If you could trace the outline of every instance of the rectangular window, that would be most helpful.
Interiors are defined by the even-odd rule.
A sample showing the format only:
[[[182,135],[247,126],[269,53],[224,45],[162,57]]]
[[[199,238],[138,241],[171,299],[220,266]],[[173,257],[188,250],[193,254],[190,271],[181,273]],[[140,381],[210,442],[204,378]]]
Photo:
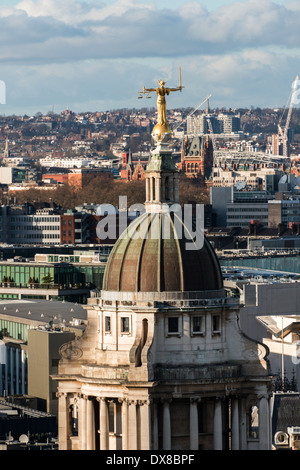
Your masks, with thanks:
[[[109,316],[105,316],[105,331],[106,333],[111,332],[111,317]]]
[[[130,329],[129,331],[129,317],[121,317],[121,332],[124,333],[129,333]]]
[[[221,331],[221,316],[218,314],[212,316],[212,331],[214,334],[222,332]]]
[[[168,317],[168,333],[174,334],[174,333],[178,334],[179,332],[179,318],[177,317]]]
[[[191,322],[192,330],[191,329],[192,334],[204,334],[204,317],[202,316],[192,316]]]

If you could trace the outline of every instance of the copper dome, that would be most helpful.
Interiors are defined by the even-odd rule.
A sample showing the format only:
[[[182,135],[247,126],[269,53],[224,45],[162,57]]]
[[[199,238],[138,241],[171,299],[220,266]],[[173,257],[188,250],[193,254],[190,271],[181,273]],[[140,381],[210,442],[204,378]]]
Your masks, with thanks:
[[[183,237],[182,233],[189,231],[176,214],[163,212],[154,214],[146,213],[140,216],[129,225],[126,237],[123,233],[117,241],[108,259],[103,281],[103,291],[143,292],[168,292],[191,291],[207,291],[223,289],[223,278],[217,257],[212,247],[205,237],[200,249],[186,249],[186,243],[194,243],[192,236]]]

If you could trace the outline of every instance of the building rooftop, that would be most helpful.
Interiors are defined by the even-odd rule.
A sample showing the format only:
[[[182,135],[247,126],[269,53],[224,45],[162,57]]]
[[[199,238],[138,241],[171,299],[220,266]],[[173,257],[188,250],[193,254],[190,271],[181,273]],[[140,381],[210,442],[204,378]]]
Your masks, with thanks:
[[[56,417],[47,413],[16,404],[12,404],[2,399],[0,401],[0,450],[4,450],[3,445],[2,444],[6,441],[12,444],[17,442],[13,441],[17,438],[18,444],[23,443],[24,445],[30,442],[30,436],[34,436],[39,435],[39,437],[46,435],[48,436],[52,435],[56,437],[57,433]]]
[[[281,282],[292,282],[300,280],[300,275],[296,273],[286,272],[280,271],[270,270],[259,268],[251,268],[238,266],[228,267],[222,266],[222,272],[224,281],[237,281],[266,282],[270,283]]]
[[[86,322],[87,317],[86,310],[79,304],[69,302],[50,300],[4,300],[0,302],[0,318],[10,316],[15,322],[17,319],[21,319],[26,323],[31,323],[43,325],[47,325],[50,321],[55,325],[62,327],[79,327]]]
[[[287,428],[290,426],[299,426],[300,397],[300,393],[275,393],[274,396],[273,413],[272,420],[273,436],[277,432],[287,432]]]

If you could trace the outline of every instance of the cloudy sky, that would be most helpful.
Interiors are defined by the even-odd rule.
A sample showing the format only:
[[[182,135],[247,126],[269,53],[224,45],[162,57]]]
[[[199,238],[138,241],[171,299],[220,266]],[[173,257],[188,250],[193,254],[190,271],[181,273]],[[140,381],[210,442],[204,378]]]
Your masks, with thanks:
[[[196,107],[208,94],[212,94],[211,106],[241,107],[260,106],[278,107],[286,105],[290,95],[292,83],[300,72],[300,0],[95,0],[0,0],[0,80],[6,84],[6,104],[0,104],[0,114],[34,114],[39,111],[45,113],[51,110],[58,112],[68,107],[76,112],[106,110],[127,107],[155,106],[155,96],[150,100],[137,100],[137,93],[144,86],[155,87],[159,79],[164,79],[169,86],[178,86],[178,70],[181,65],[184,89],[182,93],[174,93],[169,97],[168,108],[191,106]]]

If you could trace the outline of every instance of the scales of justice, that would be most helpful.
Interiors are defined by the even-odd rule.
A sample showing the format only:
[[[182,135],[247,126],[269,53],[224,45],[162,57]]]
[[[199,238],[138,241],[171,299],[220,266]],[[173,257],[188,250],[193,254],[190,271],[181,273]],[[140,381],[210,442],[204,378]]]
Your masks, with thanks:
[[[154,88],[147,88],[143,87],[143,91],[139,92],[138,99],[142,99],[145,94],[147,99],[152,97],[148,95],[152,92],[156,92],[157,96],[157,123],[153,129],[152,134],[153,139],[156,145],[166,145],[170,138],[172,134],[172,132],[168,124],[167,120],[166,99],[166,95],[170,95],[170,92],[182,91],[183,87],[181,81],[181,66],[179,69],[179,86],[174,88],[165,87],[165,81],[161,80],[158,82],[160,87]]]

